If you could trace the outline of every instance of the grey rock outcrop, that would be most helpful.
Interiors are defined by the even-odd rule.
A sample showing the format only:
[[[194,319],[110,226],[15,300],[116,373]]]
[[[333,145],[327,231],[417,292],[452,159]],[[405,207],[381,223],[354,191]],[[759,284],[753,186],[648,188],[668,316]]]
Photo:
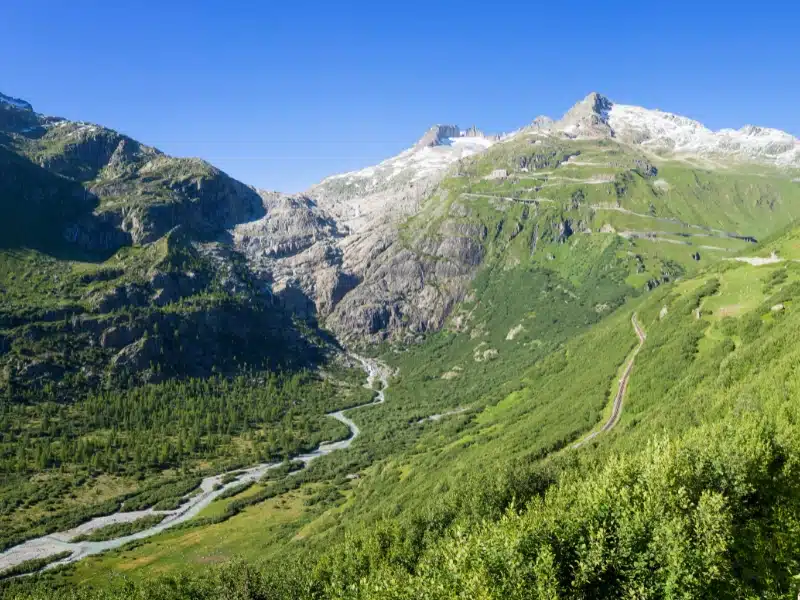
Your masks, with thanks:
[[[161,341],[157,338],[153,337],[148,337],[139,340],[123,348],[112,360],[111,365],[112,371],[119,373],[126,372],[132,373],[141,371],[157,363],[162,352],[163,348]]]
[[[271,293],[293,311],[305,317],[328,314],[336,302],[357,283],[358,279],[343,267],[343,253],[339,243],[343,236],[334,219],[323,211],[307,195],[291,196],[275,193],[261,192],[264,216],[257,220],[239,224],[233,231],[234,246],[246,256],[252,270],[269,285]]]
[[[204,284],[196,274],[192,272],[182,273],[174,273],[154,272],[149,279],[149,285],[155,292],[151,299],[152,303],[156,306],[162,307],[177,301],[185,297],[193,295],[203,288]]]
[[[436,146],[445,143],[448,138],[456,138],[461,136],[461,131],[459,127],[455,125],[435,125],[425,133],[421,139],[416,143],[415,148],[419,149],[422,148]]]
[[[140,307],[148,305],[148,299],[147,290],[141,286],[133,284],[125,284],[127,285],[116,286],[112,290],[94,295],[89,299],[94,313],[101,314],[107,314],[125,307]]]
[[[109,328],[102,333],[100,340],[100,344],[102,348],[113,348],[118,349],[132,344],[143,335],[143,328],[140,326],[114,326]]]
[[[613,131],[608,122],[608,112],[613,104],[607,98],[597,93],[593,92],[580,102],[573,106],[555,126],[570,137],[613,137]]]
[[[44,379],[55,379],[59,377],[64,373],[64,369],[50,358],[45,357],[18,362],[12,376],[16,380],[34,384]]]

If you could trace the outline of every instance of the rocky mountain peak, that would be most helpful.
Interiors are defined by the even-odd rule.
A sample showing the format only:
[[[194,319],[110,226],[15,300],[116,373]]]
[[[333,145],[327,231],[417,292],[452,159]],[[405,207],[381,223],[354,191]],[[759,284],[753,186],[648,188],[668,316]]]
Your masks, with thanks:
[[[610,110],[613,104],[608,98],[596,92],[592,92],[581,102],[591,106],[593,112],[602,116]]]
[[[23,100],[16,98],[0,93],[0,106],[16,108],[16,109],[29,111],[33,113],[33,108],[31,104]]]
[[[433,125],[422,137],[416,144],[414,148],[421,148],[445,145],[447,138],[460,137],[461,131],[457,125]]]
[[[593,92],[573,106],[558,123],[560,129],[570,136],[591,137],[609,137],[614,134],[608,123],[609,113],[614,104],[609,99],[596,92]]]
[[[577,103],[564,115],[564,119],[574,119],[595,116],[601,121],[605,121],[608,116],[608,111],[612,108],[613,104],[608,98],[596,92],[592,92],[583,99]]]

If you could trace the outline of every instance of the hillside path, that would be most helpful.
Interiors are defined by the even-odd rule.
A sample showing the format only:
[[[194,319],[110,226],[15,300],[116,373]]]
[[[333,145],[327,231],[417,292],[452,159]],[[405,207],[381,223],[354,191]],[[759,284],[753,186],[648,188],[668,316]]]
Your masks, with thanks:
[[[630,376],[636,357],[644,345],[646,338],[646,333],[640,325],[638,321],[636,313],[634,313],[631,319],[631,323],[638,338],[639,342],[630,359],[620,380],[620,384],[612,406],[612,412],[609,418],[602,428],[588,435],[584,439],[573,445],[575,449],[581,447],[601,433],[610,431],[617,423],[622,410],[623,402]]]

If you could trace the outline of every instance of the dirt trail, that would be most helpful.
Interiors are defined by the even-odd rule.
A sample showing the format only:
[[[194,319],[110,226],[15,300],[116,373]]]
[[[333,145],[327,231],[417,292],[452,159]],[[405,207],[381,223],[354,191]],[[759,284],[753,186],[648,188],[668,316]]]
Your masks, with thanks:
[[[70,542],[78,534],[87,533],[111,523],[131,521],[151,513],[153,511],[139,511],[135,513],[119,512],[109,516],[93,519],[72,530],[55,533],[29,540],[0,553],[0,572],[28,560],[42,558],[66,551],[73,552],[69,557],[49,565],[45,569],[74,562],[88,556],[98,554],[135,540],[147,538],[194,517],[226,490],[250,481],[257,482],[270,470],[278,467],[282,463],[266,463],[245,469],[230,472],[239,474],[236,479],[226,484],[221,483],[227,472],[203,479],[198,494],[191,496],[178,510],[155,513],[165,515],[165,519],[154,527],[129,535],[102,542]],[[381,382],[381,388],[372,402],[327,414],[349,427],[350,434],[345,440],[320,444],[316,450],[294,458],[301,461],[307,466],[311,461],[336,451],[348,448],[360,433],[358,426],[343,413],[350,410],[384,403],[388,382],[387,369],[375,361],[351,354],[361,365],[367,375],[366,387],[371,388],[376,380]]]
[[[580,441],[571,447],[578,448],[590,441],[600,434],[611,430],[617,423],[622,410],[623,402],[630,376],[636,357],[644,345],[646,338],[646,334],[638,322],[635,312],[631,319],[632,325],[639,340],[639,344],[634,351],[630,359],[620,380],[620,384],[612,406],[612,414],[602,428],[590,434]]]
[[[472,193],[462,192],[461,195],[467,197],[481,198],[513,202],[524,204],[551,203],[555,203],[555,201],[547,198],[516,198],[491,194]]]

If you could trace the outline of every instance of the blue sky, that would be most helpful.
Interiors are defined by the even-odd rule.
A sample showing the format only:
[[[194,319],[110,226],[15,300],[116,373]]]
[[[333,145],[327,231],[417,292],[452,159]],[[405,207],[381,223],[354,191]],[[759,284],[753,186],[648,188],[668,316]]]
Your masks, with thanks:
[[[713,128],[754,124],[777,127],[800,135],[800,35],[800,7],[791,2],[750,3],[696,2],[545,2],[353,1],[236,2],[163,0],[120,3],[78,0],[7,0],[0,11],[0,91],[29,100],[39,112],[102,123],[175,155],[202,156],[245,182],[269,189],[299,191],[329,174],[370,165],[409,146],[433,123],[475,124],[492,133],[515,129],[542,113],[557,117],[591,91],[600,91],[616,101],[663,109],[697,118]]]

